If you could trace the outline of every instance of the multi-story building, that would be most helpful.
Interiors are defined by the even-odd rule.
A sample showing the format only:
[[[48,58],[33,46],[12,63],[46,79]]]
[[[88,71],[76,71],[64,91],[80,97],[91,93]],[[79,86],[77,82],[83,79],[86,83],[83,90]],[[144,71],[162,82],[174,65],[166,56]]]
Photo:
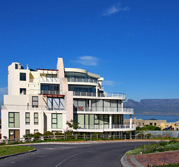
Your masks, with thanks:
[[[103,78],[98,75],[88,72],[86,70],[74,68],[64,68],[62,58],[58,58],[57,67],[55,70],[49,69],[39,69],[33,70],[28,68],[24,69],[19,63],[12,63],[8,68],[8,95],[4,95],[4,104],[2,107],[2,136],[12,139],[13,138],[21,138],[26,134],[39,132],[44,133],[45,131],[62,132],[69,130],[69,128],[66,122],[72,120],[79,123],[79,128],[72,130],[79,132],[85,132],[117,133],[135,130],[135,126],[132,122],[132,114],[134,113],[133,109],[128,108],[123,108],[123,102],[126,98],[126,94],[113,94],[104,92],[102,85]],[[130,122],[126,126],[123,122],[123,117],[124,113],[130,115]]]

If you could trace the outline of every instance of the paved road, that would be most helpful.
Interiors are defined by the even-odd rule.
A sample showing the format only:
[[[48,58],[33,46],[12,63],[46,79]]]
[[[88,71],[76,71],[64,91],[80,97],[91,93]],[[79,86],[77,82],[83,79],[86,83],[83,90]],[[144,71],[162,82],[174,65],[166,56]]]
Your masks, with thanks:
[[[116,143],[111,143],[89,144],[46,144],[32,145],[38,150],[35,152],[21,155],[13,157],[10,157],[6,159],[0,160],[0,167],[122,167],[121,162],[120,163],[121,158],[127,150],[132,149],[141,145],[145,143],[133,142],[118,142]]]

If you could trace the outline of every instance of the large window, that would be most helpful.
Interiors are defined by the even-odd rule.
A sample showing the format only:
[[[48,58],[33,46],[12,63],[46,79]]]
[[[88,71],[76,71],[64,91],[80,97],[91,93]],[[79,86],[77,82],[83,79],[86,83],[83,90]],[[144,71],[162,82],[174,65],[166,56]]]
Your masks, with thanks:
[[[38,108],[38,96],[32,96],[32,107],[34,108]]]
[[[30,114],[31,113],[27,112],[25,114],[25,123],[26,125],[30,125]]]
[[[34,113],[34,125],[38,125],[38,113]]]
[[[54,113],[50,116],[52,116],[52,128],[55,129],[62,129],[62,114],[58,114]]]
[[[26,73],[20,73],[20,81],[26,81]]]
[[[47,103],[49,111],[50,110],[64,110],[64,99],[62,98],[47,98]]]
[[[19,113],[17,112],[9,112],[9,127],[12,128],[19,128],[20,126],[20,120]]]

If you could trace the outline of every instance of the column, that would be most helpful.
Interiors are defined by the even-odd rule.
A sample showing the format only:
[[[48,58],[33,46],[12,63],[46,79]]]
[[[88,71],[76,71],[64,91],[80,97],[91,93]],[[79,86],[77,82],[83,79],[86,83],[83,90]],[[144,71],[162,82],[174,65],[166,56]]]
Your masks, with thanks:
[[[132,128],[132,115],[130,113],[130,128]]]
[[[112,129],[112,115],[109,115],[109,128]]]
[[[98,97],[98,87],[96,85],[96,97]]]

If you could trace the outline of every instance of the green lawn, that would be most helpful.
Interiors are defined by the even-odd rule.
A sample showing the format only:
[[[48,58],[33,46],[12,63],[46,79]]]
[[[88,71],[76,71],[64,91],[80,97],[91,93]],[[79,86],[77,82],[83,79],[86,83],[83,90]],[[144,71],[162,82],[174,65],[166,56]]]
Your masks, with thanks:
[[[155,167],[179,167],[179,164],[171,164],[167,165],[157,166],[152,166]]]
[[[13,154],[26,152],[34,149],[34,147],[26,146],[0,146],[0,156],[4,156]]]

